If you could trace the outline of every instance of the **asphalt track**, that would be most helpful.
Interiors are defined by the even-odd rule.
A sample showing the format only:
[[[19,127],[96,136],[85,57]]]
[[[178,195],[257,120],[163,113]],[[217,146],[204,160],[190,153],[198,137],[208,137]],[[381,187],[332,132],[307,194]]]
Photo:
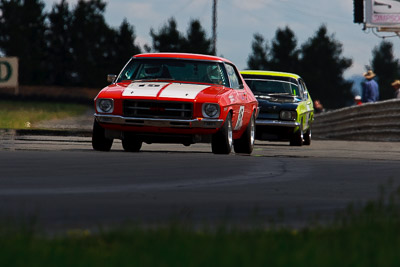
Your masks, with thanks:
[[[34,220],[45,230],[62,230],[79,228],[90,229],[131,223],[145,225],[169,224],[178,221],[192,223],[196,225],[217,225],[221,223],[246,227],[254,225],[279,223],[294,226],[303,226],[315,221],[324,222],[333,218],[336,213],[352,203],[357,205],[378,198],[382,187],[387,191],[394,191],[400,184],[400,147],[398,143],[380,142],[313,141],[312,146],[292,147],[285,143],[257,142],[253,155],[213,155],[209,144],[197,144],[190,147],[179,145],[145,145],[140,153],[128,153],[123,151],[120,143],[116,141],[111,152],[97,152],[92,150],[89,137],[3,136],[0,145],[0,220],[22,223]]]

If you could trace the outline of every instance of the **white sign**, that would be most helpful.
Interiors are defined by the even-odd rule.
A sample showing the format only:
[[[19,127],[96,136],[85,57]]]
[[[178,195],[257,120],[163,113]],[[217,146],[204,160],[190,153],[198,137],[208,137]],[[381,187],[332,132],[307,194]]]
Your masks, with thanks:
[[[400,0],[365,0],[366,8],[366,27],[380,27],[382,26],[387,27],[400,27]]]
[[[5,58],[0,58],[0,87],[17,87],[18,85],[18,58],[16,57],[3,57]]]
[[[2,57],[4,58],[0,58],[0,87],[17,87],[18,85],[18,58],[16,57]]]

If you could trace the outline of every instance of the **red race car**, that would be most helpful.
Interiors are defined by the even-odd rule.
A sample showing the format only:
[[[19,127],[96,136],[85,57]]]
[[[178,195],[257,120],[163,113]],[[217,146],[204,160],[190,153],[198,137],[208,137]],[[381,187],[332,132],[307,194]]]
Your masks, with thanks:
[[[233,147],[236,153],[252,153],[255,137],[255,120],[258,114],[258,104],[253,94],[232,62],[224,58],[206,55],[179,53],[151,53],[135,55],[130,59],[118,76],[109,74],[108,79],[112,84],[101,90],[95,99],[95,117],[93,129],[92,145],[95,150],[104,151],[110,151],[114,139],[121,139],[124,151],[137,152],[141,149],[142,143],[180,143],[187,146],[199,142],[211,142],[212,152],[218,154],[229,154]]]

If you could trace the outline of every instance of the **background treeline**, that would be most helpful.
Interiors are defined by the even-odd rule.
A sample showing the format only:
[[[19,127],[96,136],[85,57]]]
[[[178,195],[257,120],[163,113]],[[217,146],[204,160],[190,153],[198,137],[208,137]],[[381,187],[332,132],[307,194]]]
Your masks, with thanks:
[[[125,19],[118,29],[113,29],[106,24],[104,17],[105,8],[106,4],[99,0],[87,1],[79,1],[72,10],[67,1],[63,0],[53,6],[49,13],[44,12],[45,4],[39,0],[0,0],[0,50],[7,56],[19,56],[19,79],[21,84],[30,85],[42,85],[91,86],[95,87],[105,83],[99,83],[99,76],[103,81],[107,72],[120,68],[131,54],[141,51],[134,43],[135,36],[133,28]]]
[[[342,44],[337,40],[333,34],[329,34],[325,25],[321,25],[314,35],[307,40],[304,44],[298,46],[296,37],[292,30],[288,27],[281,29],[277,29],[274,39],[269,43],[265,41],[263,36],[259,34],[255,34],[252,44],[252,52],[248,59],[248,68],[253,69],[274,70],[292,72],[299,74],[305,79],[308,88],[311,93],[313,99],[318,99],[323,103],[324,107],[329,109],[338,108],[354,104],[354,95],[362,92],[352,92],[353,81],[348,81],[344,79],[343,74],[352,64],[352,59],[348,58],[342,56]],[[400,65],[399,60],[394,57],[393,50],[393,44],[385,39],[376,47],[372,51],[372,59],[369,65],[365,66],[365,70],[372,69],[376,73],[378,82],[380,87],[380,100],[386,100],[394,97],[394,90],[390,84],[396,79],[400,79]],[[360,81],[361,74],[356,80]]]
[[[20,60],[19,82],[24,85],[44,85],[102,87],[106,85],[105,78],[108,73],[117,73],[132,55],[143,52],[186,52],[208,54],[215,54],[211,41],[198,20],[190,20],[186,33],[179,32],[174,18],[170,18],[159,30],[150,29],[151,45],[147,44],[142,48],[135,44],[136,37],[134,28],[125,18],[118,28],[109,27],[104,18],[106,3],[101,0],[79,0],[76,5],[70,6],[66,0],[61,0],[52,6],[51,10],[46,13],[44,1],[38,0],[0,0],[0,54],[7,56],[17,56]],[[353,103],[352,82],[344,79],[343,74],[352,64],[352,60],[342,56],[342,45],[333,34],[329,34],[325,25],[321,25],[314,35],[298,47],[296,36],[289,27],[277,30],[273,39],[268,43],[260,33],[254,34],[251,53],[248,57],[247,69],[256,69],[285,71],[299,73],[305,80],[313,98],[321,100],[326,108],[339,108]],[[393,45],[385,40],[379,47],[374,48],[371,67],[377,74],[381,88],[381,99],[392,98],[393,92],[390,83],[399,77],[399,61],[393,57]]]
[[[80,1],[74,6],[70,6],[66,0],[61,0],[46,14],[44,2],[38,0],[0,0],[0,52],[6,56],[17,56],[20,60],[19,80],[21,84],[30,85],[47,85],[101,87],[105,85],[105,78],[108,73],[118,73],[131,56],[142,52],[141,48],[135,44],[136,35],[133,27],[125,18],[119,28],[115,29],[107,25],[104,16],[106,3],[100,0]],[[150,34],[153,40],[153,45],[144,47],[144,51],[158,51],[189,52],[213,54],[210,39],[207,39],[199,21],[191,20],[187,35],[182,35],[177,29],[176,20],[170,19],[167,24],[158,31],[151,29]]]

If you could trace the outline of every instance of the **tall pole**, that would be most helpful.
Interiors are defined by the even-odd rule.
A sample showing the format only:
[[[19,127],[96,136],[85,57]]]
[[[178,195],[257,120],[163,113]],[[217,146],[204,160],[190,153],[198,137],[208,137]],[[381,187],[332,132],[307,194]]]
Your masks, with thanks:
[[[213,7],[212,14],[213,12],[212,19],[212,37],[213,49],[214,55],[217,55],[217,49],[216,44],[217,34],[216,29],[217,31],[217,0],[213,0]]]

